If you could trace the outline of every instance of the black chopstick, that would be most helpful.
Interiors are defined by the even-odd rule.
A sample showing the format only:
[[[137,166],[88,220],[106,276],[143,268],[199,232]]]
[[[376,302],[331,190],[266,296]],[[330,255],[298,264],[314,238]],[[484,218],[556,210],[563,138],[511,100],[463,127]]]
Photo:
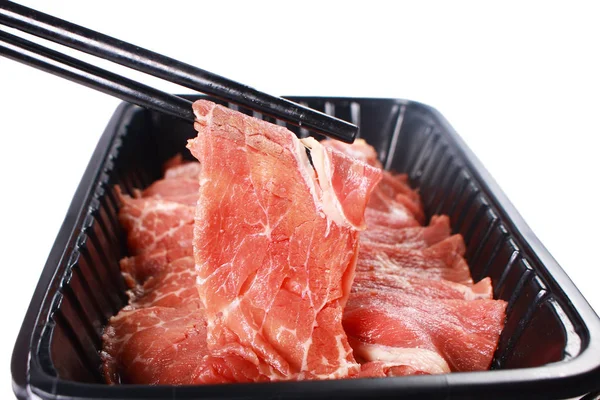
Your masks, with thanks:
[[[189,121],[195,121],[191,102],[178,96],[168,94],[76,59],[0,30],[0,55],[20,62],[117,97],[129,102],[182,118]]]
[[[261,113],[339,140],[352,143],[358,131],[357,126],[282,98],[274,97],[207,71],[74,24],[14,3],[0,1],[0,23],[23,31],[140,71],[248,108]]]

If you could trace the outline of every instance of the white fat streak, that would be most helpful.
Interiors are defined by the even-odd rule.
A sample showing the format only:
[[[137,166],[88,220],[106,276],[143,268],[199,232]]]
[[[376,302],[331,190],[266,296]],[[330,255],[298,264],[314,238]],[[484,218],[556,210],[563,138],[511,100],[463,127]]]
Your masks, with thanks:
[[[348,347],[345,334],[341,334],[336,336],[336,342],[338,353],[338,360],[337,365],[339,366],[333,374],[319,378],[326,379],[337,379],[347,377],[350,373],[350,368],[357,368],[357,364],[353,362],[348,361],[348,356],[350,351]]]
[[[336,345],[338,352],[338,360],[334,364],[336,367],[335,371],[330,374],[311,375],[312,378],[322,380],[337,379],[349,377],[351,370],[358,371],[359,367],[357,363],[349,361],[348,358],[350,352],[345,344],[346,340],[346,334],[336,335]],[[307,362],[308,350],[312,341],[312,337],[305,342],[306,350],[300,375],[300,379],[304,379],[306,374],[305,374],[308,370]],[[323,356],[321,360],[324,365],[331,365],[328,359]]]
[[[230,312],[238,308],[240,304],[241,300],[238,296],[237,298],[221,310],[220,309],[221,314],[222,312],[223,320],[227,320]]]
[[[446,361],[441,356],[435,352],[427,349],[394,347],[372,344],[360,343],[354,346],[354,351],[357,356],[361,357],[367,361],[380,361],[389,367],[406,365],[430,374],[441,374],[450,372],[450,368]]]
[[[303,361],[302,364],[301,371],[308,371],[308,357],[310,346],[311,346],[313,341],[312,339],[312,335],[301,345],[304,349]]]
[[[318,177],[318,182],[321,189],[321,198],[319,202],[315,197],[315,202],[318,206],[319,211],[321,211],[326,215],[328,219],[334,222],[339,226],[353,226],[347,219],[340,202],[336,195],[332,185],[331,166],[328,154],[324,146],[313,138],[309,137],[300,140],[304,146],[308,147],[311,152],[311,156],[314,168]],[[304,153],[304,158],[308,159]],[[303,148],[301,153],[305,152]]]
[[[165,292],[153,299],[153,303],[155,303],[169,296],[178,296],[188,289],[183,287],[173,291]],[[155,294],[156,292],[160,293],[160,291],[159,290],[155,290]]]
[[[292,334],[293,336],[297,336],[297,330],[296,328],[292,329],[290,329],[284,326],[280,326],[277,330],[276,336],[277,340],[280,340],[282,334],[287,332],[288,333]]]
[[[161,211],[165,212],[174,210],[180,208],[181,208],[181,204],[175,202],[165,201],[160,201],[156,203],[155,204],[150,211],[153,212],[157,211]]]

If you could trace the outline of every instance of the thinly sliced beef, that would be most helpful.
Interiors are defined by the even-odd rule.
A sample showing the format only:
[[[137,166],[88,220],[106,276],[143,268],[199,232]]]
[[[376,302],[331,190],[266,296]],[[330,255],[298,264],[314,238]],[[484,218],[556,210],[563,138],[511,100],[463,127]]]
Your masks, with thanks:
[[[429,279],[443,279],[469,285],[473,283],[468,266],[462,256],[464,252],[464,244],[460,235],[454,235],[430,247],[423,249],[412,249],[394,245],[380,244],[366,241],[361,243],[361,251],[359,255],[357,267],[357,271],[371,271],[380,276],[408,276],[423,277]]]
[[[168,180],[173,179],[178,179],[182,178],[195,179],[199,176],[201,169],[201,164],[198,162],[189,162],[187,163],[180,163],[182,164],[172,166],[166,169],[164,179]]]
[[[116,316],[111,318],[103,336],[103,349],[102,354],[104,376],[109,383],[179,384],[191,384],[199,371],[199,364],[208,351],[206,345],[206,326],[203,309],[198,301],[181,308],[161,307],[156,306],[146,308],[132,309],[126,308],[120,311]]]
[[[357,159],[377,168],[381,168],[382,166],[375,149],[367,143],[364,139],[358,138],[351,144],[344,143],[340,141],[327,139],[321,142],[323,146],[332,148],[345,154],[352,158]]]
[[[492,288],[490,279],[486,278],[473,285],[466,285],[446,280],[440,280],[430,279],[414,274],[384,274],[373,271],[357,271],[352,291],[357,292],[365,290],[388,290],[390,293],[407,294],[434,299],[461,299],[465,300],[488,299],[492,299]]]
[[[162,179],[155,182],[142,192],[142,197],[152,197],[171,201],[186,205],[195,206],[198,196],[198,188],[199,186],[197,177],[195,178],[185,178]]]
[[[202,163],[184,161],[180,154],[167,161],[162,178],[134,197],[121,196],[120,220],[127,233],[130,256],[119,262],[129,289],[130,303],[110,320],[103,336],[103,370],[108,383],[185,384],[271,381],[275,380],[397,376],[483,370],[488,368],[504,322],[506,302],[492,300],[492,285],[488,277],[474,285],[463,256],[465,249],[461,235],[451,235],[449,217],[436,216],[423,228],[425,214],[418,193],[410,188],[407,175],[382,171],[375,150],[361,139],[350,145],[335,141],[298,140],[288,131],[201,100],[194,105],[199,135],[188,146]],[[309,162],[304,148],[311,148]]]
[[[356,358],[361,364],[361,377],[374,377],[446,373],[452,371],[484,370],[488,368],[504,322],[505,302],[492,300],[492,288],[490,279],[486,278],[474,285],[464,258],[464,243],[460,235],[450,236],[449,219],[445,216],[434,216],[428,227],[418,226],[423,222],[424,214],[418,193],[409,187],[407,176],[385,172],[373,195],[366,211],[368,229],[361,234],[361,246],[355,279],[348,305],[344,312],[344,325]],[[336,146],[341,150],[360,159],[368,159],[372,153],[365,144]]]
[[[405,366],[424,373],[437,373],[455,371],[476,371],[488,369],[495,351],[504,322],[506,302],[495,300],[463,300],[435,299],[403,293],[377,289],[355,292],[351,296],[344,314],[344,328],[352,342],[356,357],[364,362],[385,362],[389,366]],[[371,369],[368,365],[365,370]]]
[[[120,263],[122,273],[129,288],[130,303],[110,320],[104,332],[102,357],[104,376],[108,383],[159,384],[191,384],[200,372],[199,364],[207,353],[205,314],[197,292],[195,266],[192,254],[192,238],[194,207],[162,199],[152,193],[152,197],[136,198],[120,195],[122,206],[119,213],[119,218],[127,233],[129,251],[133,256],[122,259]]]
[[[420,222],[415,218],[409,210],[402,206],[389,211],[378,210],[373,208],[367,208],[365,212],[366,223],[368,227],[376,227],[386,229],[400,229],[421,226]]]
[[[160,249],[130,257],[126,257],[120,260],[120,266],[122,274],[128,286],[133,288],[141,284],[150,277],[160,273],[169,264],[183,257],[193,256],[193,250],[191,246],[177,247],[171,249]],[[189,232],[189,239],[186,240],[192,241],[192,232]]]
[[[377,188],[393,199],[400,194],[405,196],[420,206],[421,202],[418,192],[411,188],[408,182],[408,175],[404,174],[395,174],[389,171],[383,171],[382,179]]]
[[[129,308],[139,308],[155,306],[178,308],[190,302],[198,301],[199,298],[196,286],[196,276],[193,257],[183,257],[166,265],[159,271],[146,279],[143,284],[132,291]]]
[[[119,220],[127,235],[128,248],[131,255],[148,254],[153,251],[184,248],[190,248],[194,221],[194,207],[185,205],[170,201],[152,198],[134,198],[124,195],[121,196],[122,206],[119,212]]]
[[[350,291],[358,247],[358,231],[364,224],[363,211],[371,191],[380,178],[380,171],[364,163],[360,163],[311,139],[300,141],[286,129],[254,119],[206,101],[197,101],[194,105],[198,137],[189,143],[190,150],[202,163],[194,239],[194,251],[199,282],[198,289],[207,315],[207,344],[210,352],[199,378],[201,382],[249,380],[326,379],[353,376],[359,371],[341,324],[342,310]],[[305,146],[310,148],[313,168],[306,154]],[[239,369],[243,371],[242,376],[236,374]]]
[[[387,196],[382,190],[375,190],[369,203],[369,208],[371,209],[393,214],[396,209],[403,210],[409,214],[421,224],[424,222],[425,215],[421,205],[413,201],[407,196],[403,194],[397,194],[396,196],[392,197]]]
[[[449,237],[451,232],[449,220],[448,216],[432,216],[430,223],[427,227],[416,227],[396,229],[392,229],[374,226],[369,226],[367,230],[361,233],[361,241],[368,241],[383,244],[395,245],[408,248],[423,249],[435,244]]]

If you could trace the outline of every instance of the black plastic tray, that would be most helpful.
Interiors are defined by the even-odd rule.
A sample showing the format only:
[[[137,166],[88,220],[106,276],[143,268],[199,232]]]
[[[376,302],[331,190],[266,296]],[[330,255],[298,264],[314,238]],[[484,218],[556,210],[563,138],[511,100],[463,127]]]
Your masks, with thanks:
[[[118,107],[99,142],[75,195],[42,274],[16,343],[12,360],[13,387],[18,397],[51,399],[116,398],[122,399],[159,398],[177,399],[206,398],[254,399],[404,397],[459,399],[475,397],[496,398],[567,398],[600,389],[600,320],[563,271],[534,235],[488,173],[446,121],[436,110],[421,104],[403,100],[296,97],[292,99],[360,125],[362,136],[376,147],[385,167],[409,174],[412,184],[419,188],[428,215],[442,213],[450,215],[453,231],[462,233],[467,244],[467,257],[475,281],[487,275],[493,279],[495,297],[508,300],[507,321],[490,371],[441,375],[376,379],[197,386],[153,386],[131,385],[109,386],[102,383],[98,353],[103,325],[127,302],[117,261],[126,253],[123,234],[116,217],[118,206],[114,190],[116,183],[126,192],[144,187],[160,176],[161,166],[166,159],[180,152],[186,153],[185,142],[196,133],[190,124],[125,103]],[[289,127],[301,136],[307,132]]]

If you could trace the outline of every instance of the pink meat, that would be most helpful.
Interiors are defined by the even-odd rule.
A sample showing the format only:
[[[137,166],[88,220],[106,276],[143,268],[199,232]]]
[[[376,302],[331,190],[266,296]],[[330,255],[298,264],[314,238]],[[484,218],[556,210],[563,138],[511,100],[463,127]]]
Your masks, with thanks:
[[[201,167],[201,163],[194,161],[185,161],[180,153],[166,161],[164,165],[163,164],[164,179],[175,179],[182,178],[197,179],[200,173]]]
[[[199,381],[206,382],[341,378],[354,375],[359,371],[341,324],[342,310],[349,294],[358,247],[358,232],[364,224],[363,213],[369,194],[380,178],[380,171],[364,163],[360,163],[311,139],[300,141],[286,129],[254,119],[206,101],[197,101],[194,106],[198,136],[187,145],[195,157],[202,161],[199,196],[194,234],[194,248],[200,297],[205,307],[208,324],[207,344],[211,354],[206,360]],[[304,146],[311,147],[312,167],[307,157]]]
[[[123,274],[130,288],[130,304],[110,320],[104,336],[103,369],[108,383],[186,384],[241,382],[293,379],[319,379],[349,376],[374,377],[438,373],[487,369],[503,325],[505,302],[493,300],[489,277],[473,285],[464,256],[464,244],[460,235],[450,236],[449,218],[435,215],[427,227],[420,226],[425,216],[418,193],[410,188],[407,176],[384,171],[382,181],[372,190],[381,172],[364,164],[381,167],[374,149],[361,139],[350,145],[332,141],[323,142],[325,149],[309,139],[302,144],[312,148],[313,170],[297,140],[286,131],[203,101],[196,104],[198,137],[191,145],[204,163],[186,162],[178,155],[165,164],[165,177],[140,193],[142,200],[122,196],[120,219],[127,232],[131,256],[120,261]],[[196,262],[200,267],[200,284],[197,288],[192,245],[192,218],[199,191]],[[357,232],[366,226],[370,227],[361,234],[360,254],[356,256]],[[348,300],[342,319],[348,339],[340,327],[341,310]],[[204,305],[210,304],[208,334]],[[361,365],[360,373],[351,353],[350,346]],[[334,149],[363,162],[354,163]],[[229,157],[219,161],[221,152]]]
[[[370,242],[366,241],[361,243],[361,251],[358,258],[357,271],[370,271],[381,276],[395,276],[399,275],[421,277],[434,280],[443,279],[463,284],[469,285],[473,283],[468,266],[463,257],[465,249],[461,235],[454,235],[426,249],[411,249],[396,245],[390,245]]]
[[[389,366],[407,366],[414,370],[424,373],[444,373],[452,371],[476,371],[489,369],[504,323],[506,302],[498,300],[468,300],[432,299],[396,291],[372,289],[353,293],[344,312],[344,327],[350,339],[357,358],[363,362],[363,370],[367,374],[373,374],[373,367],[366,364],[370,362],[383,363]],[[395,373],[384,368],[379,368],[380,376]]]
[[[392,293],[407,294],[434,299],[461,299],[465,300],[488,299],[492,299],[493,292],[490,278],[485,278],[476,284],[472,285],[466,285],[446,280],[435,280],[417,276],[417,274],[383,274],[372,271],[357,271],[353,288],[353,292],[367,291],[372,290],[386,290]]]
[[[129,308],[140,308],[156,306],[178,308],[183,306],[191,302],[197,302],[199,298],[196,286],[196,277],[194,261],[193,257],[183,257],[164,266],[156,273],[146,279],[142,285],[136,287],[131,293]]]
[[[128,248],[131,255],[147,254],[153,251],[184,248],[191,248],[191,242],[194,219],[194,207],[185,205],[170,201],[152,198],[132,198],[123,194],[121,198],[122,206],[119,212],[119,220],[127,235]]]
[[[175,179],[182,178],[197,179],[200,173],[201,169],[201,164],[198,162],[190,162],[175,166],[167,169],[165,173],[164,179]]]
[[[120,266],[122,274],[128,286],[133,288],[142,283],[150,277],[161,272],[165,266],[181,258],[193,255],[193,250],[191,246],[186,246],[182,247],[177,247],[170,249],[160,249],[140,254],[136,256],[126,257],[120,260]],[[190,230],[189,237],[184,240],[192,241],[192,233]]]
[[[198,364],[207,353],[206,340],[206,324],[201,304],[197,301],[181,308],[161,307],[157,306],[135,309],[125,308],[111,318],[103,336],[103,350],[100,355],[103,360],[103,373],[108,383],[180,384],[191,384],[198,373]]]
[[[365,139],[358,138],[351,144],[344,143],[336,140],[330,140],[328,139],[321,142],[322,145],[339,151],[355,159],[357,159],[370,165],[378,168],[382,167],[381,163],[378,158],[377,151],[364,140]]]
[[[103,350],[101,354],[105,379],[109,383],[168,384],[191,384],[200,371],[198,365],[207,352],[206,341],[206,319],[196,286],[195,264],[192,255],[192,235],[194,208],[155,197],[133,199],[128,196],[120,196],[122,204],[119,214],[120,221],[127,233],[129,250],[133,256],[122,259],[120,264],[124,278],[130,289],[128,293],[131,302],[110,320],[103,335]]]
[[[400,194],[404,195],[420,206],[421,202],[420,197],[417,191],[411,188],[408,182],[408,175],[404,174],[398,174],[388,171],[383,171],[382,179],[377,189],[385,193],[389,197],[394,198]]]
[[[417,227],[398,229],[393,229],[375,226],[369,226],[368,229],[361,233],[361,241],[368,241],[377,243],[402,246],[408,248],[423,249],[439,242],[449,237],[451,232],[449,220],[448,216],[433,216],[428,227]]]
[[[376,227],[386,229],[399,229],[422,226],[419,222],[406,207],[399,207],[389,211],[384,211],[369,207],[365,211],[365,218],[368,227]]]
[[[180,178],[162,179],[157,181],[152,184],[142,192],[142,197],[149,197],[167,200],[195,207],[198,196],[198,182],[197,177],[193,178],[179,177]]]

